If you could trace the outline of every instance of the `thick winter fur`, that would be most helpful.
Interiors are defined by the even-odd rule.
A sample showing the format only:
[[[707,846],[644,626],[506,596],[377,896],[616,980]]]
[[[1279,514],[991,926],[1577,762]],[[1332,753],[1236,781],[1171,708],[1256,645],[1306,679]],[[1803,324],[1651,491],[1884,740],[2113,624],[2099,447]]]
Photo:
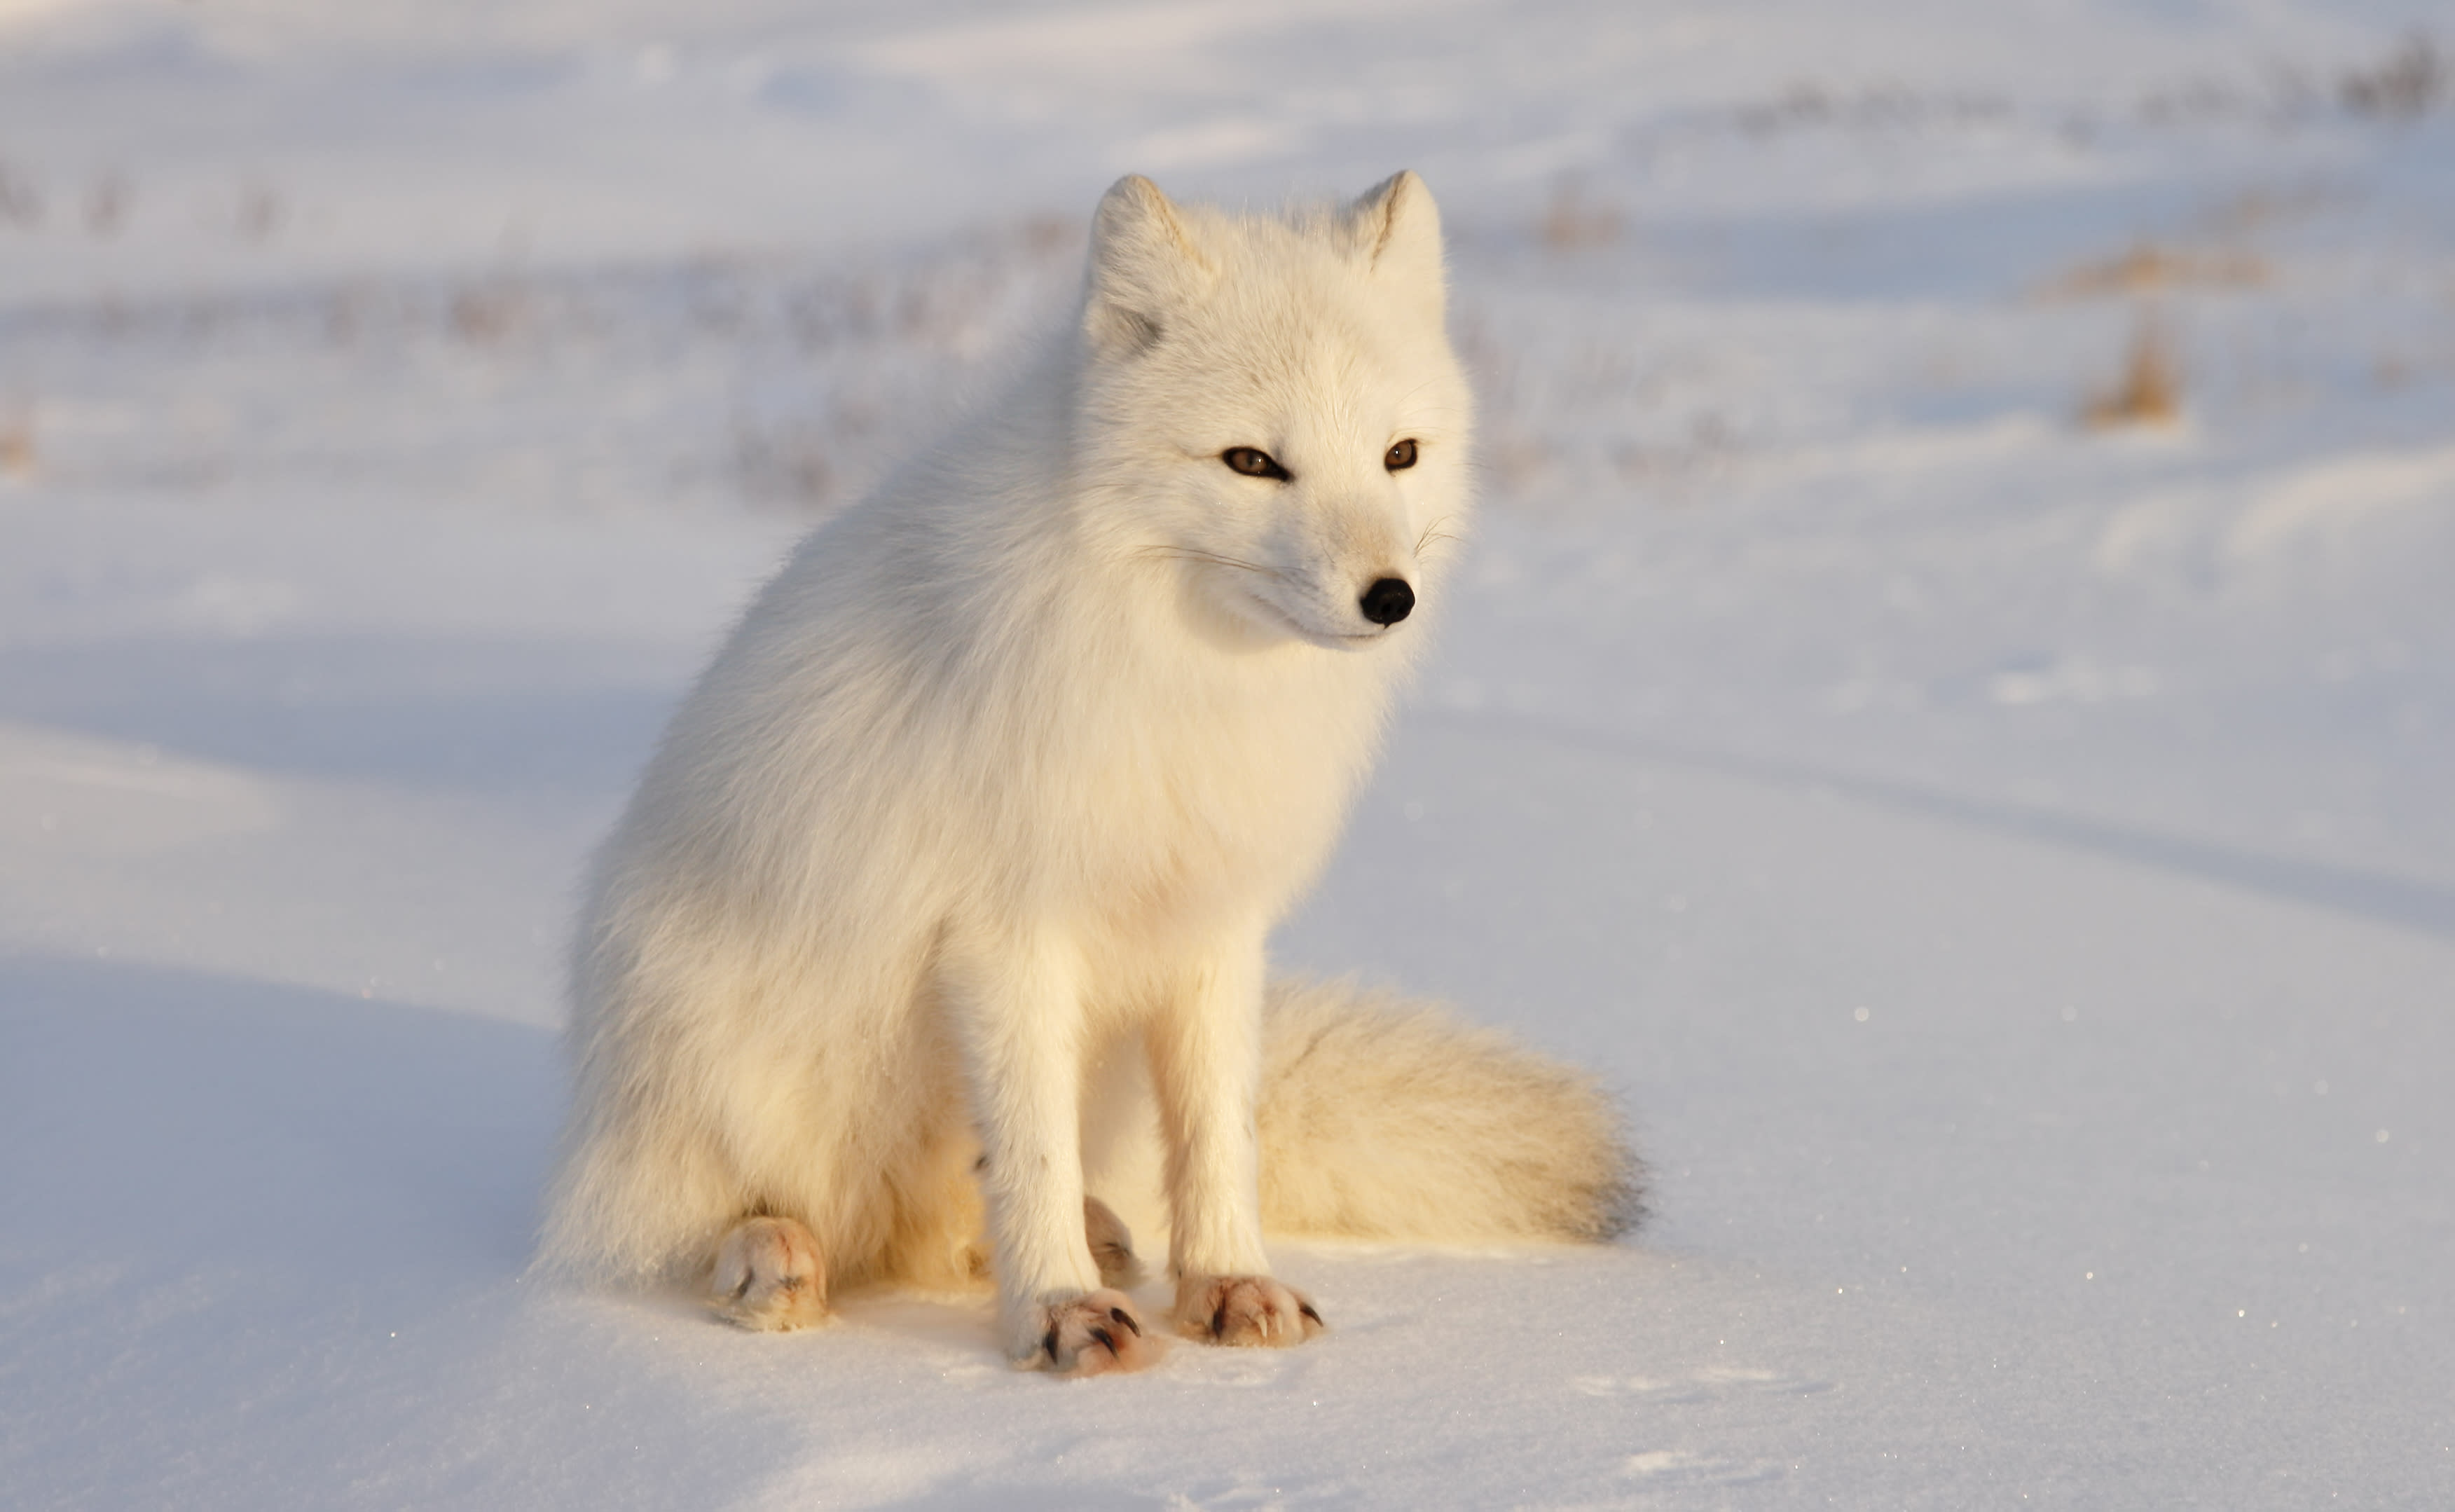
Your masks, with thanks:
[[[1174,205],[1146,179],[1126,178],[1100,204],[1081,320],[1005,398],[797,549],[682,705],[597,869],[575,962],[576,1094],[543,1231],[541,1265],[599,1278],[697,1276],[729,1317],[763,1328],[822,1319],[828,1292],[862,1278],[945,1284],[994,1276],[1003,1347],[1018,1364],[1084,1372],[1150,1359],[1122,1226],[1085,1190],[1085,1125],[1114,1180],[1157,1169],[1179,1330],[1220,1341],[1292,1343],[1319,1330],[1317,1311],[1269,1277],[1262,1230],[1435,1238],[1601,1236],[1631,1210],[1630,1166],[1607,1108],[1582,1078],[1488,1035],[1329,987],[1284,991],[1264,1032],[1266,936],[1321,866],[1377,744],[1393,691],[1443,598],[1442,569],[1469,509],[1469,392],[1446,337],[1438,213],[1419,179],[1402,173],[1354,203],[1278,219]],[[1391,580],[1411,591],[1414,613],[1391,617]]]
[[[1592,1077],[1520,1047],[1497,1031],[1463,1025],[1441,1009],[1345,984],[1277,983],[1265,1016],[1263,1081],[1257,1118],[1263,1153],[1260,1201],[1265,1231],[1292,1235],[1464,1242],[1502,1239],[1607,1239],[1633,1225],[1642,1215],[1637,1169],[1617,1134],[1616,1111]]]

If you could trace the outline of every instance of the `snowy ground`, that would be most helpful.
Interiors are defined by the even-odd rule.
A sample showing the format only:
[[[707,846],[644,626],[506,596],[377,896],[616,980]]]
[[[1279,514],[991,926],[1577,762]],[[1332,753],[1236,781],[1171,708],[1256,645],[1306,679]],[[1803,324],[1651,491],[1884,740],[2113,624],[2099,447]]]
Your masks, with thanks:
[[[1162,7],[411,6],[0,1],[0,1482],[11,1506],[2455,1505],[2455,41],[2426,6],[1192,5]],[[1324,888],[1280,941],[1288,964],[1394,979],[1599,1068],[1623,1093],[1658,1177],[1654,1223],[1618,1248],[1514,1256],[1283,1248],[1336,1331],[1287,1355],[1179,1350],[1150,1377],[1062,1385],[1003,1369],[976,1303],[876,1295],[819,1336],[747,1338],[670,1300],[541,1294],[517,1281],[559,1093],[555,965],[576,872],[693,666],[796,531],[858,490],[1063,302],[1097,191],[1128,168],[1198,196],[1361,187],[1405,163],[1428,174],[1451,225],[1459,325],[1485,389],[1489,507],[1443,647]],[[2173,369],[2170,422],[2097,425],[2143,343]]]

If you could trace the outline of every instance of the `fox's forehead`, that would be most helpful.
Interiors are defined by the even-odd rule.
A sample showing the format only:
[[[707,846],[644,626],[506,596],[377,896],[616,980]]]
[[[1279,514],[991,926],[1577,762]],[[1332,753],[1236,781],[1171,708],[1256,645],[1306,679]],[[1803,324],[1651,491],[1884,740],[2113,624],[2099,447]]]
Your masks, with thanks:
[[[1345,270],[1321,277],[1224,278],[1217,296],[1166,337],[1151,357],[1169,370],[1168,398],[1180,422],[1244,433],[1248,441],[1352,435],[1375,438],[1394,428],[1436,434],[1462,419],[1464,392],[1455,358],[1434,314],[1375,294]]]

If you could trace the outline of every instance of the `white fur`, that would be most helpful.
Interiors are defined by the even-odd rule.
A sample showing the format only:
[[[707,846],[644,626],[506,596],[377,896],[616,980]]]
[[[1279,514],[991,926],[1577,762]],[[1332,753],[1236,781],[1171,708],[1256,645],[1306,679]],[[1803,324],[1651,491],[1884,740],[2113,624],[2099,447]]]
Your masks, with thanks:
[[[1256,1125],[1267,933],[1324,862],[1414,648],[1442,601],[1442,549],[1469,510],[1469,391],[1445,336],[1438,214],[1419,179],[1401,174],[1350,206],[1268,219],[1173,205],[1145,179],[1122,180],[1100,205],[1082,321],[1000,402],[798,547],[682,705],[597,869],[575,966],[576,1096],[544,1229],[542,1264],[602,1277],[706,1272],[722,1240],[753,1214],[778,1218],[726,1252],[748,1286],[759,1254],[799,1255],[796,1222],[815,1239],[824,1289],[867,1277],[956,1282],[978,1270],[984,1218],[1005,1349],[1019,1363],[1090,1369],[1112,1309],[1085,1231],[1085,1089],[1146,1082],[1154,1102],[1089,1112],[1159,1137],[1180,1324],[1207,1336],[1288,1343],[1312,1330],[1309,1306],[1266,1278]],[[1387,627],[1365,619],[1358,596],[1391,576],[1413,586],[1417,612]],[[1243,476],[1221,460],[1239,445],[1268,451],[1292,480]],[[1526,1232],[1514,1210],[1476,1224],[1426,1217],[1425,1232]],[[1414,467],[1384,466],[1400,439],[1417,442]],[[1597,1103],[1592,1139],[1617,1151]]]

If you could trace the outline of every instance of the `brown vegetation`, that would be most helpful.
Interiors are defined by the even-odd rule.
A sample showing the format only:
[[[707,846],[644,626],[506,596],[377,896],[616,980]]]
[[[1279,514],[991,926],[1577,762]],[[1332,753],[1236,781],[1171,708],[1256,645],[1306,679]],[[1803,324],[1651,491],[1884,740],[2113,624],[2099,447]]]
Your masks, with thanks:
[[[30,477],[35,472],[37,458],[33,422],[30,409],[14,408],[0,412],[0,477],[13,480]]]
[[[2080,298],[2145,294],[2175,287],[2240,288],[2265,284],[2271,272],[2263,260],[2249,253],[2228,252],[2202,253],[2166,248],[2143,241],[2117,256],[2084,264],[2048,281],[2039,292],[2050,297]]]
[[[2163,324],[2150,315],[2143,314],[2137,323],[2121,373],[2114,384],[2090,400],[2083,413],[2087,424],[2098,428],[2172,424],[2181,418],[2182,377]]]
[[[2340,94],[2344,107],[2356,113],[2394,120],[2411,120],[2428,112],[2449,90],[2449,71],[2429,36],[2416,32],[2404,38],[2376,68],[2349,72],[2341,80]]]
[[[0,223],[30,230],[41,224],[44,207],[42,195],[31,179],[5,159],[0,159]]]
[[[1556,187],[1540,227],[1544,242],[1557,252],[1585,247],[1606,245],[1617,239],[1622,228],[1619,211],[1606,204],[1590,204],[1585,198],[1581,185],[1572,179],[1563,179]]]

